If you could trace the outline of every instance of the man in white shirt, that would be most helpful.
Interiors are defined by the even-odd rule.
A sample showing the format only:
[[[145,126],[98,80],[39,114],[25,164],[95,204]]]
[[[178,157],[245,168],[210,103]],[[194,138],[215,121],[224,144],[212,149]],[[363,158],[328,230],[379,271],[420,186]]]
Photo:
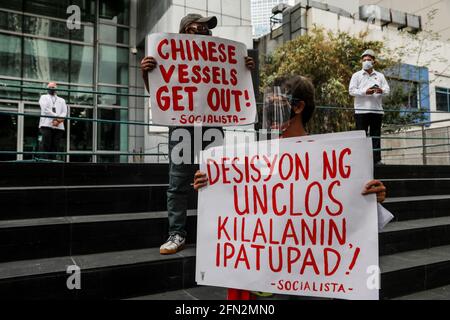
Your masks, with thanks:
[[[61,139],[63,138],[65,130],[64,123],[64,119],[67,115],[68,109],[65,100],[57,96],[56,92],[57,88],[57,83],[51,82],[47,85],[48,94],[42,95],[39,101],[41,112],[41,116],[39,126],[42,135],[41,152],[58,152]],[[43,154],[40,158],[49,159],[56,159],[56,155]],[[59,117],[57,118],[48,118],[43,116]]]
[[[383,74],[373,69],[376,64],[376,57],[373,50],[366,50],[362,56],[363,69],[355,73],[352,77],[349,88],[349,92],[351,96],[355,97],[354,108],[355,106],[355,117],[357,130],[363,130],[373,137],[380,137],[383,115],[384,113],[382,103],[383,97],[390,94],[390,88]],[[381,151],[374,151],[374,162],[381,165]],[[381,149],[380,138],[373,138],[373,145],[374,149]]]

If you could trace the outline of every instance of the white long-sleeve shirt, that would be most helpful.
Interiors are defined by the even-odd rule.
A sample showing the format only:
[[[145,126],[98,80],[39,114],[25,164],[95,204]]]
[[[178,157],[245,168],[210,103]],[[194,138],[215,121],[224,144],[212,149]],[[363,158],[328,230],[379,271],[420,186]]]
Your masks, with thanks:
[[[60,123],[59,126],[53,126],[52,122],[56,118],[47,118],[42,116],[50,116],[63,118],[67,117],[68,109],[66,103],[64,99],[59,97],[55,94],[54,96],[49,94],[45,95],[42,95],[39,101],[40,106],[41,110],[41,115],[39,126],[39,128],[48,127],[54,129],[65,130],[64,122]]]
[[[370,75],[367,71],[363,70],[355,73],[352,77],[349,88],[349,92],[351,96],[355,97],[354,105],[356,114],[376,113],[380,114],[384,114],[382,103],[382,98],[390,94],[390,87],[383,74],[374,70]],[[383,94],[366,95],[367,90],[375,85],[378,85],[383,90]]]

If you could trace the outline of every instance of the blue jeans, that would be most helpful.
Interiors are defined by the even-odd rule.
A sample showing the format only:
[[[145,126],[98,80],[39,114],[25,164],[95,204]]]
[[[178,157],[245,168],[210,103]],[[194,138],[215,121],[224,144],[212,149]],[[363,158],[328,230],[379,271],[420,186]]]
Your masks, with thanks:
[[[189,194],[192,192],[193,188],[191,185],[194,179],[194,174],[198,169],[198,165],[194,163],[195,158],[194,139],[194,127],[173,127],[169,129],[169,186],[167,192],[167,205],[169,225],[169,235],[178,235],[187,237],[186,226],[188,203]],[[175,163],[172,159],[172,153],[175,147],[183,146],[183,150],[191,150],[190,159],[185,159],[189,163]],[[190,141],[175,141],[171,138],[178,129],[184,129],[190,134]],[[223,144],[223,128],[212,128],[220,131],[222,141],[213,141],[216,143]],[[211,142],[209,141],[201,142],[201,149],[204,150]],[[201,133],[203,137],[203,133],[210,128],[202,128]],[[178,154],[183,155],[183,153],[176,150]]]

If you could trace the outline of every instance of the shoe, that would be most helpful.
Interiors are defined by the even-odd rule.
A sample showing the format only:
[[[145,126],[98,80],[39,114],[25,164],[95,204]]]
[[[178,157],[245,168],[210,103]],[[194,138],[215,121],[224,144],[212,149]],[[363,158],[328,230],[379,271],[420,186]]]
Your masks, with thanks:
[[[374,164],[377,166],[382,166],[385,164],[381,161],[379,161]]]
[[[266,298],[273,297],[274,295],[275,294],[269,293],[254,291],[252,291],[251,293],[256,296]]]
[[[160,247],[160,254],[165,255],[167,255],[174,254],[184,249],[185,243],[185,238],[177,234],[176,235],[170,236],[166,242]]]

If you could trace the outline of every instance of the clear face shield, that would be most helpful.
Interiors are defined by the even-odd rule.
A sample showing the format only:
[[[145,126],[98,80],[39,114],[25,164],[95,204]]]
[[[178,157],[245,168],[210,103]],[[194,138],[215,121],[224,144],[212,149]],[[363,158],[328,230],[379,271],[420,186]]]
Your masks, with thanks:
[[[274,134],[282,135],[288,128],[294,115],[290,96],[286,94],[286,91],[281,89],[282,88],[278,86],[266,88],[264,93],[263,114],[263,122],[262,129],[269,133]]]

